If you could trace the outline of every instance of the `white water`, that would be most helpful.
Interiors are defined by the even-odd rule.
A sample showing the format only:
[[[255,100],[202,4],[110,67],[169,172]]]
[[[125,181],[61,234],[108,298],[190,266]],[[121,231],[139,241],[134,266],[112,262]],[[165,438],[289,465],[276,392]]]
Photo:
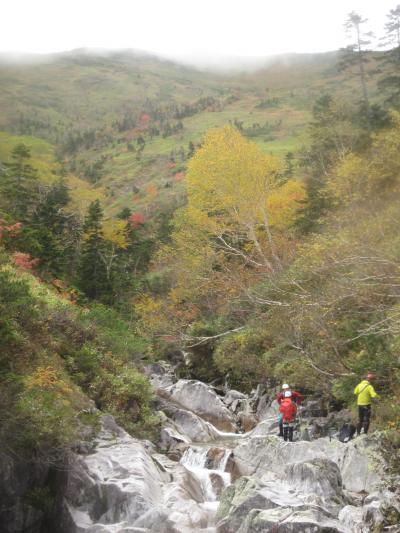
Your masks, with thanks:
[[[225,449],[222,458],[220,459],[216,469],[211,469],[206,467],[207,455],[210,449],[215,448],[213,447],[198,448],[190,446],[185,452],[180,461],[183,466],[197,477],[201,486],[205,502],[217,502],[218,496],[212,482],[212,476],[214,480],[219,478],[223,487],[226,488],[231,482],[231,475],[225,471],[228,459],[231,453],[231,449]]]

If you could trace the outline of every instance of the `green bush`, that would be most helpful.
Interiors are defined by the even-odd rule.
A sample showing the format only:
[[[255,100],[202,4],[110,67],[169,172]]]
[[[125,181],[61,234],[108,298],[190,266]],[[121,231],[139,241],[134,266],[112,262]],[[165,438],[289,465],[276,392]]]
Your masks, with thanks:
[[[62,298],[54,291],[28,273],[18,272],[3,254],[0,258],[0,341],[2,348],[0,359],[0,437],[11,449],[34,453],[43,460],[56,462],[79,435],[83,424],[92,426],[95,421],[84,420],[80,414],[90,405],[88,398],[94,400],[99,408],[114,415],[127,430],[139,435],[154,436],[158,429],[159,421],[151,412],[152,389],[146,377],[133,367],[147,347],[129,324],[121,319],[117,312],[102,305],[96,305],[83,309]]]
[[[0,263],[0,343],[2,347],[0,358],[0,362],[1,368],[6,369],[17,362],[12,360],[15,355],[13,351],[17,348],[22,349],[27,334],[27,330],[31,330],[38,325],[40,314],[40,309],[35,300],[30,293],[30,288],[28,282],[24,279],[19,278],[13,270],[6,266],[1,267]]]
[[[96,336],[98,344],[100,344],[107,350],[118,353],[119,357],[124,358],[129,361],[137,359],[145,352],[147,347],[146,342],[135,333],[130,325],[126,321],[122,319],[116,310],[101,304],[94,304],[87,309],[80,312],[78,320],[83,324],[96,329]]]
[[[237,388],[248,391],[258,383],[264,382],[268,375],[268,373],[265,338],[262,334],[250,329],[246,329],[226,337],[218,344],[214,354],[214,361],[219,371],[224,374],[228,375],[230,385]]]
[[[118,372],[111,373],[103,370],[92,385],[95,391],[97,403],[102,410],[110,412],[125,428],[136,436],[155,436],[160,422],[158,417],[152,415],[150,407],[150,403],[153,398],[153,391],[147,378],[135,368],[120,367]]]

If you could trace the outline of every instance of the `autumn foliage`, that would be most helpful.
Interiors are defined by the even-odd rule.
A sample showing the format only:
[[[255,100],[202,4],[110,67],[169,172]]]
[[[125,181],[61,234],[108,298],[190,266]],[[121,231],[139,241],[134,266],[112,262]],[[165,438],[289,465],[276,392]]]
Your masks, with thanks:
[[[128,218],[130,225],[134,228],[138,228],[142,226],[145,223],[146,219],[144,214],[137,212],[138,213],[134,213]]]
[[[171,287],[167,299],[161,304],[149,303],[141,308],[148,323],[152,323],[157,329],[157,318],[150,318],[151,313],[161,305],[164,311],[161,315],[157,310],[159,325],[163,317],[181,324],[193,321],[205,311],[221,309],[233,298],[243,294],[260,274],[274,276],[291,260],[295,246],[292,227],[299,201],[304,200],[304,191],[300,182],[295,180],[283,182],[281,178],[282,164],[278,158],[264,154],[255,143],[245,139],[236,128],[228,127],[208,131],[201,147],[189,162],[185,181],[187,190],[187,206],[175,214],[171,244],[161,249],[159,256],[160,265],[168,266],[171,271]],[[183,180],[184,172],[175,175]]]
[[[19,252],[15,252],[13,255],[14,264],[19,268],[17,269],[23,270],[32,271],[35,266],[39,263],[39,259],[31,259],[30,254],[26,253]]]
[[[7,223],[4,219],[0,219],[0,239],[4,238],[5,237],[13,238],[17,236],[21,231],[22,227],[23,226],[21,222],[17,222],[13,224],[7,224]]]

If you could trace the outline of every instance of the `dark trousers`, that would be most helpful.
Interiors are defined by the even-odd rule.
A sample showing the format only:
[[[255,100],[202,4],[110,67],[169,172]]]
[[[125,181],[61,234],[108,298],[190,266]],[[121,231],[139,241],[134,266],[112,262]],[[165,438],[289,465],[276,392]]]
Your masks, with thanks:
[[[279,421],[279,436],[283,437],[284,436],[283,427],[283,418],[284,417],[280,416]]]
[[[364,406],[358,406],[359,418],[359,420],[357,428],[357,435],[360,435],[362,427],[364,429],[364,433],[367,434],[369,429],[371,413],[371,405],[366,405]]]
[[[284,441],[288,441],[292,442],[293,440],[293,433],[294,427],[293,423],[287,424],[288,423],[284,423],[283,426],[283,435]]]

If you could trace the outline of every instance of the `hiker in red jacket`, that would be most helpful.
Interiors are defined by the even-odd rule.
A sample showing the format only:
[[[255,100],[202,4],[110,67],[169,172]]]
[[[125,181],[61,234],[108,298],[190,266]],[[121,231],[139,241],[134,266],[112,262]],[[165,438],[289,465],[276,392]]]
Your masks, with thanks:
[[[301,404],[303,400],[303,396],[298,392],[294,390],[290,390],[290,386],[286,383],[282,385],[282,392],[277,394],[277,395],[276,399],[280,406],[282,401],[285,397],[285,392],[291,391],[291,398],[297,405],[301,405]],[[279,432],[278,436],[282,437],[284,436],[283,429],[283,423],[282,416],[280,416],[279,421]]]
[[[284,392],[284,397],[281,401],[279,410],[282,416],[283,433],[283,437],[285,441],[293,441],[293,434],[295,419],[297,411],[297,407],[296,403],[292,399],[292,392],[288,390]]]

